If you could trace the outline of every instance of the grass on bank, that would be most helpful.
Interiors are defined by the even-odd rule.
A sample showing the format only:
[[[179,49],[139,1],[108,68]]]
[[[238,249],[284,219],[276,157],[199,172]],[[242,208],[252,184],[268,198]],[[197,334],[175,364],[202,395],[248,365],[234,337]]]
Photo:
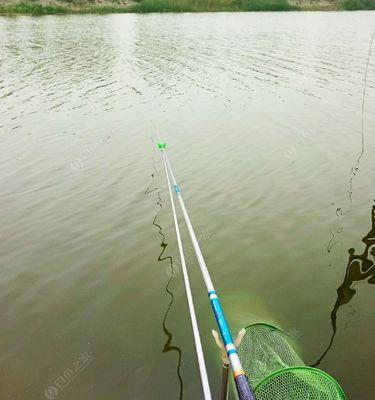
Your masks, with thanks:
[[[19,14],[36,16],[66,14],[102,14],[119,13],[130,12],[129,7],[116,5],[117,4],[101,5],[71,5],[67,4],[57,5],[45,5],[32,2],[20,2],[22,3],[0,5],[0,14],[9,15],[15,15]]]
[[[34,16],[54,14],[100,14],[121,13],[184,12],[217,12],[224,11],[228,12],[243,11],[288,11],[306,9],[303,7],[294,6],[288,3],[288,0],[140,0],[130,5],[122,5],[113,0],[105,5],[93,4],[91,0],[63,0],[60,5],[56,0],[54,4],[48,5],[39,4],[37,0],[18,3],[0,5],[0,14],[6,14],[10,15],[19,14],[34,15]],[[337,7],[331,9],[352,10],[375,10],[375,0],[342,0]],[[310,10],[319,10],[319,7],[315,8],[308,8]]]
[[[212,12],[225,11],[229,12],[234,11],[287,11],[296,10],[297,7],[290,5],[287,0],[142,0],[128,6],[115,4],[117,3],[102,5],[94,5],[87,3],[63,3],[60,5],[44,5],[33,2],[23,2],[14,4],[0,5],[0,14],[19,14],[38,15],[80,13],[105,14],[112,13],[141,13],[164,12]]]
[[[375,10],[375,0],[343,0],[341,3],[341,8],[344,10],[350,11],[359,10]]]
[[[25,2],[20,3],[12,4],[4,4],[0,5],[0,14],[19,14],[38,15],[59,14],[63,14],[69,12],[69,9],[66,7],[55,6],[49,5],[43,5],[35,3]]]
[[[297,9],[295,7],[290,5],[287,0],[143,0],[138,3],[131,6],[131,12],[143,13],[158,12],[203,12],[210,11],[212,12],[225,11],[288,11]]]

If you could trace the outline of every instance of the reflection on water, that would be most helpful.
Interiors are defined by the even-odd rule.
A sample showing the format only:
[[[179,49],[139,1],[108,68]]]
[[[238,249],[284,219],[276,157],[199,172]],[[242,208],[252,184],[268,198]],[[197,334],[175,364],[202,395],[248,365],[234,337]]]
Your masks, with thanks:
[[[156,261],[163,263],[165,261],[167,261],[169,265],[169,278],[165,287],[165,292],[169,295],[170,299],[162,322],[163,331],[167,338],[163,348],[163,353],[174,352],[178,353],[176,372],[180,386],[179,400],[183,399],[183,381],[181,373],[182,349],[178,346],[172,345],[173,335],[167,326],[167,319],[173,305],[174,299],[174,294],[170,287],[170,286],[175,274],[175,269],[173,259],[172,257],[164,254],[168,246],[162,226],[157,223],[159,211],[162,207],[161,190],[157,187],[153,187],[154,185],[155,177],[158,172],[156,168],[155,161],[156,144],[152,138],[151,138],[153,149],[153,171],[151,175],[152,180],[145,190],[145,195],[148,195],[156,191],[157,199],[156,203],[159,208],[152,222],[152,224],[158,228],[158,233],[162,238],[160,245],[161,249],[162,249]]]
[[[337,299],[331,313],[331,320],[333,332],[330,342],[327,348],[314,366],[318,366],[331,348],[337,331],[337,322],[338,312],[341,307],[351,302],[357,291],[355,288],[358,283],[362,282],[366,282],[370,284],[375,284],[375,205],[373,205],[371,215],[372,227],[368,234],[361,240],[365,244],[365,248],[362,254],[355,254],[355,249],[351,248],[348,250],[349,256],[345,277],[343,283],[337,288]]]
[[[372,207],[372,229],[362,240],[366,246],[364,252],[360,255],[354,255],[355,249],[353,248],[349,249],[349,259],[344,280],[342,284],[337,290],[337,299],[331,313],[331,320],[333,332],[328,346],[323,353],[314,366],[318,366],[322,361],[332,347],[337,331],[337,315],[340,307],[350,302],[356,293],[354,286],[361,281],[366,281],[370,284],[375,284],[375,206]],[[349,204],[345,212],[341,207],[336,209],[336,214],[339,218],[348,214],[353,204],[353,186],[355,177],[360,171],[360,163],[365,153],[365,128],[364,124],[365,118],[365,111],[368,68],[370,63],[375,33],[374,31],[371,37],[367,61],[364,74],[364,83],[361,106],[361,149],[350,172],[350,176],[348,184],[348,196]],[[342,241],[337,238],[343,233],[344,227],[340,225],[335,232],[331,232],[331,237],[326,249],[330,253],[335,245],[343,245]],[[370,258],[374,258],[373,262]]]
[[[343,283],[337,290],[337,299],[331,313],[331,322],[333,332],[328,346],[314,365],[318,366],[322,361],[332,347],[337,331],[337,315],[340,307],[350,302],[356,293],[354,286],[361,281],[366,281],[370,284],[375,284],[375,206],[372,207],[372,229],[362,240],[366,246],[364,252],[360,255],[354,255],[355,249],[353,248],[349,249],[349,258],[345,276]],[[347,192],[349,204],[345,212],[341,207],[336,209],[336,215],[340,218],[348,214],[353,204],[353,190],[354,180],[356,176],[360,171],[360,164],[365,152],[365,110],[368,70],[371,58],[375,32],[374,30],[371,37],[367,62],[365,68],[361,107],[361,144],[360,151],[350,172],[350,177],[348,183],[348,188]],[[344,227],[340,226],[333,232],[331,232],[331,238],[326,248],[329,254],[335,245],[344,245],[339,237],[344,231]],[[369,258],[372,257],[374,261]]]
[[[375,262],[374,264],[375,256],[375,206],[372,207],[372,228],[370,231],[362,240],[365,245],[365,249],[363,253],[359,255],[355,254],[355,249],[353,248],[349,249],[349,260],[344,281],[337,291],[338,293],[338,297],[331,315],[332,315],[332,325],[335,332],[336,330],[337,311],[341,306],[350,302],[356,293],[354,288],[355,284],[362,281],[366,281],[371,284],[375,284]]]

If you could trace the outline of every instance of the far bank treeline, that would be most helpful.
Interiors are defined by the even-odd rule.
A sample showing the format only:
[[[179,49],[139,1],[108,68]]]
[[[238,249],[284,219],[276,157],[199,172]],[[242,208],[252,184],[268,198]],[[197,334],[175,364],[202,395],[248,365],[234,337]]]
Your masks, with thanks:
[[[104,3],[98,4],[93,0],[52,0],[47,3],[43,0],[42,2],[35,1],[22,1],[18,3],[13,1],[8,3],[5,1],[0,6],[0,14],[10,15],[15,14],[41,15],[56,14],[80,14],[89,13],[93,14],[126,13],[199,12],[271,11],[326,10],[375,10],[375,0],[326,0],[323,2],[319,1],[301,0],[296,3],[291,4],[286,0],[139,0],[126,3],[122,0],[108,0]]]

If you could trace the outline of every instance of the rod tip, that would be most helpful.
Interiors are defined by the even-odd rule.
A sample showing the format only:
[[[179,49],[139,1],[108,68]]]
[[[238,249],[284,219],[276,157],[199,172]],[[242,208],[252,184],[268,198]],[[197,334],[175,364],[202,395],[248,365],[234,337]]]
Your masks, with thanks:
[[[159,147],[157,148],[161,150],[166,148],[167,144],[164,142],[158,142],[157,145]]]

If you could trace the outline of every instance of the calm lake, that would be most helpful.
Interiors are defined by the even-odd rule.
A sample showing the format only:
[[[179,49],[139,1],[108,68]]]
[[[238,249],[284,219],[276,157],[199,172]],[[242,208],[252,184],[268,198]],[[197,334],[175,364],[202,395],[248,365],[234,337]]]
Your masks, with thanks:
[[[49,400],[198,399],[202,396],[166,182],[159,152],[154,148],[155,132],[168,142],[169,155],[209,268],[233,331],[260,320],[277,325],[293,336],[307,365],[317,364],[340,382],[350,400],[372,400],[374,391],[375,329],[375,280],[373,219],[371,215],[375,197],[375,45],[369,60],[371,38],[375,25],[375,12],[276,12],[272,13],[245,13],[26,17],[0,18],[0,141],[1,145],[0,226],[0,399],[5,400]],[[219,391],[221,375],[220,354],[210,334],[215,324],[188,234],[180,221],[210,380],[216,395]]]

